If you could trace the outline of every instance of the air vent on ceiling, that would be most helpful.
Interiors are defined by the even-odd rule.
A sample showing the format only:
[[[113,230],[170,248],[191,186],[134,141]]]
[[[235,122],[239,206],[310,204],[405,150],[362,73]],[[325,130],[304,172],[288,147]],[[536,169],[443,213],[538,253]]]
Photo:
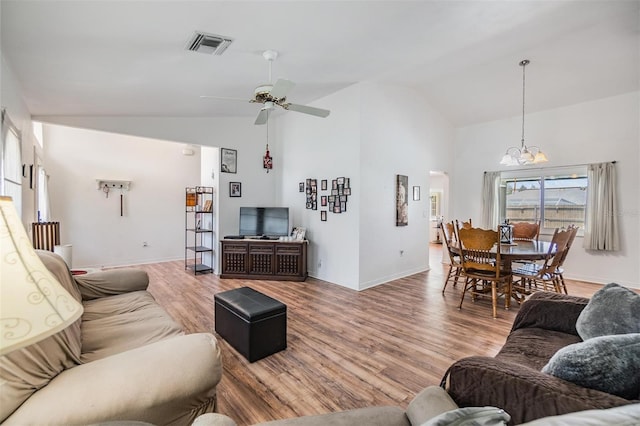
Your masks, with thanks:
[[[187,50],[201,53],[219,55],[223,53],[233,41],[233,39],[229,37],[218,35],[199,32],[195,32],[194,35],[187,45]]]

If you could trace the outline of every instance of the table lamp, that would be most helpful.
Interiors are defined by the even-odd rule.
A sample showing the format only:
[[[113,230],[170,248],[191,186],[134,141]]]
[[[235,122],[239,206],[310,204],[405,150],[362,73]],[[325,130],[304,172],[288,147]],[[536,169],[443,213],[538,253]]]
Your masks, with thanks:
[[[4,355],[14,350],[33,344],[62,330],[79,318],[83,311],[82,305],[68,293],[40,260],[31,243],[10,197],[0,196],[0,355]]]

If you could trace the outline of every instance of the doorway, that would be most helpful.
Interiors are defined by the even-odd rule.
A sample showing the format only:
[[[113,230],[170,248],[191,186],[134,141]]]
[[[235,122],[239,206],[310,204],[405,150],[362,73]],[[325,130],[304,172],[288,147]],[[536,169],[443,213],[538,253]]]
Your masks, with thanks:
[[[430,217],[429,228],[429,241],[432,251],[438,251],[438,246],[441,247],[442,241],[442,235],[439,228],[444,218],[448,218],[449,206],[449,177],[447,173],[443,171],[430,171],[429,204],[429,213]],[[436,256],[430,256],[430,259],[440,264],[445,260],[440,249],[440,255]]]

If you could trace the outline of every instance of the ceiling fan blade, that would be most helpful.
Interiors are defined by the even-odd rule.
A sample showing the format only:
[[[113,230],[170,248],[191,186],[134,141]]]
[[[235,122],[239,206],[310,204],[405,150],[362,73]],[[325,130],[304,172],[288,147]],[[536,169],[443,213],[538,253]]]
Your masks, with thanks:
[[[269,115],[270,109],[266,108],[262,108],[259,112],[254,123],[256,125],[262,125],[266,124],[269,117]]]
[[[235,101],[250,102],[250,101],[246,99],[227,97],[216,96],[208,95],[200,95],[200,98],[205,99],[209,99],[228,100]]]
[[[282,106],[288,110],[299,112],[316,116],[325,118],[330,114],[329,110],[322,109],[308,106],[295,104],[286,104]]]
[[[289,80],[283,79],[278,79],[271,90],[270,94],[273,98],[278,99],[285,97],[294,86],[295,88],[295,83]]]

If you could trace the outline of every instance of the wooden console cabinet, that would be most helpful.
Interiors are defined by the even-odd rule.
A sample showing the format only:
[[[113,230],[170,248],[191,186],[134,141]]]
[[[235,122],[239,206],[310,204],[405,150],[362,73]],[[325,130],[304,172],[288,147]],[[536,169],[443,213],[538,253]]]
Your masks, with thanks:
[[[239,239],[223,239],[221,243],[222,269],[220,277],[225,278],[302,281],[307,279],[307,241],[289,241],[285,242],[271,240]]]

